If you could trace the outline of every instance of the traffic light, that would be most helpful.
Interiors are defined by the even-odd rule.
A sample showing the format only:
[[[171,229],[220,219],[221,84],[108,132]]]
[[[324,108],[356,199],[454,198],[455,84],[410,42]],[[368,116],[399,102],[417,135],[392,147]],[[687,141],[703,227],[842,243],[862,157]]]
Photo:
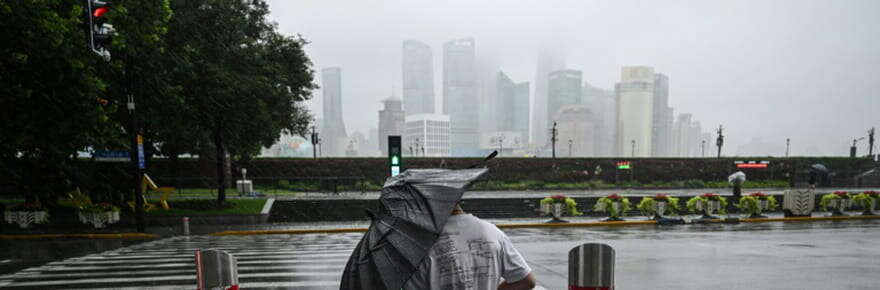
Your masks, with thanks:
[[[388,136],[388,152],[390,176],[394,176],[398,175],[401,171],[403,167],[402,152],[401,140],[401,136]]]
[[[86,9],[88,22],[87,23],[90,49],[104,58],[104,59],[109,61],[110,57],[109,47],[111,43],[111,39],[114,32],[113,26],[107,23],[107,14],[110,10],[110,6],[107,2],[95,0],[87,0],[87,5]]]

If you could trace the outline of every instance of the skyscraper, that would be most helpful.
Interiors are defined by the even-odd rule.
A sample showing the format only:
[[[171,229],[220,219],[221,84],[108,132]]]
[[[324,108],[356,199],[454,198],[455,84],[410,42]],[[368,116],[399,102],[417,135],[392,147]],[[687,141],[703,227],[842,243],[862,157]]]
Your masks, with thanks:
[[[388,136],[392,135],[401,136],[404,134],[403,127],[404,129],[405,113],[402,107],[402,100],[393,96],[382,101],[384,106],[383,110],[379,110],[379,128],[378,126],[379,149],[383,156],[388,155]]]
[[[665,74],[654,74],[653,110],[652,141],[652,156],[657,157],[664,157],[669,155],[669,151],[668,147],[670,135],[671,123],[671,119],[667,114],[669,110],[668,104],[669,94],[669,79]]]
[[[451,136],[451,150],[453,156],[474,156],[480,154],[478,147],[478,130],[479,124],[478,115],[479,109],[477,97],[477,89],[475,59],[475,41],[471,38],[464,38],[450,41],[444,44],[443,59],[443,95],[444,113],[450,116]]]
[[[548,124],[552,124],[559,111],[563,106],[581,104],[582,100],[582,71],[566,69],[554,71],[549,74],[548,91]]]
[[[322,146],[322,156],[343,156],[347,143],[347,136],[342,114],[342,98],[341,75],[341,69],[337,67],[322,68],[323,115],[323,124],[321,132]]]
[[[516,83],[505,74],[499,71],[497,75],[496,85],[497,89],[494,105],[497,127],[497,131],[505,131],[518,132],[521,137],[527,138],[529,131],[529,82]]]
[[[595,131],[596,127],[593,121],[594,117],[589,109],[584,105],[578,103],[573,105],[563,105],[558,111],[554,118],[557,123],[558,136],[557,147],[556,151],[558,156],[583,157],[591,157],[595,156],[595,144],[596,146]]]
[[[653,110],[654,78],[653,68],[644,66],[628,66],[621,69],[621,81],[618,85],[618,151],[625,156],[644,157],[650,157],[652,153]]]
[[[538,56],[535,79],[532,107],[531,133],[530,142],[540,147],[548,146],[550,144],[549,133],[552,123],[547,123],[551,116],[548,112],[548,81],[550,72],[563,69],[565,65],[563,53],[558,49],[543,49]]]
[[[418,114],[416,115],[406,115],[405,130],[402,142],[405,154],[417,156],[438,157],[445,157],[450,155],[450,126],[449,117],[445,115],[435,114]]]
[[[404,109],[408,115],[417,114],[431,114],[435,112],[435,108],[433,78],[432,51],[428,45],[415,40],[407,40],[403,42],[402,64],[403,94]]]
[[[616,152],[617,110],[614,92],[590,85],[586,81],[583,86],[583,94],[584,104],[589,108],[593,115],[596,134],[595,137],[595,156],[601,156],[605,157],[618,156]]]

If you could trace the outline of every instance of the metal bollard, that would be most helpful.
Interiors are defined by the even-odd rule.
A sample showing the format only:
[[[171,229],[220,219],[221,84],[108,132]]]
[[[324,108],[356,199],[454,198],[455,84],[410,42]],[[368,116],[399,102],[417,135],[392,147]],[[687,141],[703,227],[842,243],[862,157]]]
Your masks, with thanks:
[[[186,236],[190,235],[190,229],[189,225],[190,219],[189,217],[183,217],[182,220],[183,235],[187,235]]]
[[[224,251],[210,249],[206,250],[196,250],[195,259],[197,274],[197,290],[228,289],[238,289],[239,280],[237,270],[237,259],[232,255]]]
[[[614,290],[614,272],[615,252],[613,248],[607,244],[597,243],[586,243],[572,249],[569,253],[569,290]]]

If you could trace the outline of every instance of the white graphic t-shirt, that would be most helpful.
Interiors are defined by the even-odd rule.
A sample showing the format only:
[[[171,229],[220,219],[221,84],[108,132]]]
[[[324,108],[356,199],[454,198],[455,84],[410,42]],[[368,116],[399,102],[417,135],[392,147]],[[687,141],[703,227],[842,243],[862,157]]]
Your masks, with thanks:
[[[450,216],[441,235],[431,249],[429,254],[403,289],[438,289],[461,290],[496,290],[501,281],[515,282],[524,279],[531,271],[525,260],[512,244],[508,237],[494,225],[479,219],[469,214],[462,214]]]

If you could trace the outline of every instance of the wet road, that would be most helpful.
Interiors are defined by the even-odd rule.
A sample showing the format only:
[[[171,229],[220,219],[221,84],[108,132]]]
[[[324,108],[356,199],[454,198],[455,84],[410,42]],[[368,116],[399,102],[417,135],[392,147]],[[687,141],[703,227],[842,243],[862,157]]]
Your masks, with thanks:
[[[615,247],[617,254],[617,289],[878,289],[880,279],[876,274],[880,267],[880,220],[838,222],[692,225],[665,227],[518,229],[507,231],[514,243],[528,260],[540,282],[547,289],[567,289],[567,250],[586,242],[603,242]],[[245,289],[338,289],[339,278],[348,256],[360,238],[361,234],[311,234],[232,237],[195,236],[167,238],[62,260],[0,276],[0,289],[195,289],[195,273],[192,255],[195,248],[217,248],[227,250],[238,257],[241,286]]]

